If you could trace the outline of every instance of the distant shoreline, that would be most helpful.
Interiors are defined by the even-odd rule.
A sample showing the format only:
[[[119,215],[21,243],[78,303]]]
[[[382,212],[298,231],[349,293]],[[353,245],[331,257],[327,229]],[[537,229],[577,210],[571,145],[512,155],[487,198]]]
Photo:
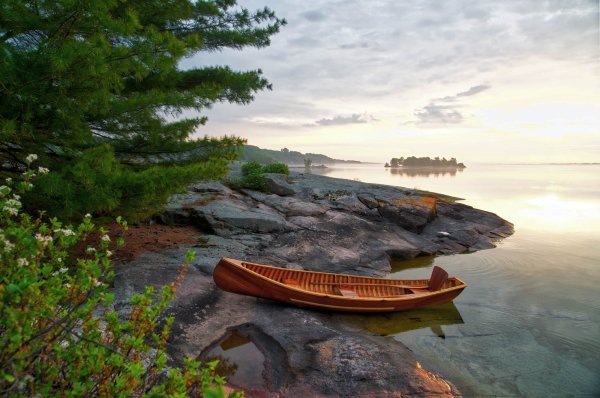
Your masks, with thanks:
[[[301,165],[289,165],[287,166],[291,169],[304,169],[309,168],[307,169],[312,169],[316,168],[317,169],[322,169],[327,168],[329,167],[323,164],[322,165],[318,165],[312,166],[314,165],[309,166]]]
[[[540,163],[481,163],[481,164],[504,165],[511,165],[534,166],[540,166],[549,165],[553,166],[578,165],[584,166],[589,165],[600,165],[600,162],[550,162],[544,163],[546,162],[542,162]]]

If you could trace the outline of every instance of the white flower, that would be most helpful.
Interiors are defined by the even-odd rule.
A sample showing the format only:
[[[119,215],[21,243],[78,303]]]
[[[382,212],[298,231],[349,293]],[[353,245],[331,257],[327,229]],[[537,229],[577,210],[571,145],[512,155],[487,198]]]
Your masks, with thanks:
[[[109,250],[106,250],[106,255],[107,257],[111,257],[113,253]]]
[[[90,213],[86,213],[84,217],[87,218],[91,218],[92,217]]]
[[[10,252],[14,248],[14,244],[8,241],[4,241],[4,249],[6,252]]]
[[[44,248],[49,242],[53,241],[51,236],[45,236],[40,234],[36,234],[35,237],[39,242],[43,244]]]
[[[13,194],[13,198],[16,200],[20,200],[21,198],[21,196],[16,194]]]
[[[38,173],[41,174],[47,174],[49,171],[49,169],[44,167],[40,167],[42,166],[38,167]]]
[[[62,258],[57,258],[56,261],[58,262],[62,262]]]
[[[68,268],[63,268],[65,267],[61,268],[53,273],[51,274],[54,276],[56,276],[60,274],[64,273],[68,271]]]
[[[30,164],[34,161],[37,160],[38,156],[35,154],[30,154],[25,158],[25,162],[28,164]]]
[[[27,259],[23,258],[18,258],[17,260],[17,264],[20,266],[25,266],[29,265],[29,261]]]
[[[58,229],[54,231],[57,233],[61,233],[66,236],[74,236],[75,234],[75,232],[69,229]]]
[[[4,206],[2,210],[14,216],[18,215],[18,209],[16,208],[11,207],[7,206]]]
[[[96,252],[96,249],[92,247],[88,247],[86,250],[87,253],[90,254]]]
[[[8,177],[4,180],[8,183],[11,183],[12,182],[12,178],[10,177]]]
[[[21,203],[19,200],[15,199],[9,199],[4,203],[7,205],[11,207],[17,207],[15,208],[21,207]]]
[[[104,235],[101,237],[102,241],[109,242],[111,240],[109,236],[105,234],[106,235]]]
[[[104,284],[97,279],[96,278],[92,278],[92,282],[93,286],[98,287],[98,286],[102,286]]]

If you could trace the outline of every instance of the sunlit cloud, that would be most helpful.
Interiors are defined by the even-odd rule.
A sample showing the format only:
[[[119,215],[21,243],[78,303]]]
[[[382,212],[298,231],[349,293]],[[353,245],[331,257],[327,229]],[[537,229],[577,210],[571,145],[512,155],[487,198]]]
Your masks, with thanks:
[[[315,123],[304,125],[308,127],[317,125],[320,126],[331,126],[353,124],[359,124],[375,122],[380,121],[372,115],[364,113],[365,114],[355,114],[357,113],[346,116],[338,115],[331,118],[323,118],[313,122]]]
[[[394,148],[402,147],[415,153],[429,153],[434,146],[464,161],[528,161],[599,161],[600,129],[600,56],[598,42],[599,2],[550,0],[546,1],[529,0],[505,2],[482,0],[474,4],[465,0],[442,2],[420,0],[401,2],[389,0],[332,2],[315,0],[310,2],[242,0],[241,5],[257,8],[267,5],[289,22],[267,48],[199,55],[186,60],[182,67],[223,64],[242,70],[260,68],[273,85],[273,91],[260,93],[249,107],[218,105],[206,112],[210,122],[198,130],[198,135],[238,134],[247,138],[251,144],[277,148],[282,141],[289,149],[316,152],[322,151],[335,158],[357,158],[357,148],[364,161],[388,160]]]
[[[420,125],[432,126],[450,124],[458,124],[463,122],[465,118],[461,112],[459,112],[459,108],[464,104],[458,101],[465,97],[470,97],[480,93],[489,89],[492,86],[483,84],[475,86],[451,96],[447,96],[433,100],[427,105],[420,109],[415,110],[414,115],[418,120],[406,123],[408,124],[414,123]]]
[[[452,124],[461,123],[464,119],[463,115],[456,110],[455,107],[446,105],[438,105],[434,103],[430,103],[430,104],[415,112],[414,114],[418,120],[417,122],[421,124]]]

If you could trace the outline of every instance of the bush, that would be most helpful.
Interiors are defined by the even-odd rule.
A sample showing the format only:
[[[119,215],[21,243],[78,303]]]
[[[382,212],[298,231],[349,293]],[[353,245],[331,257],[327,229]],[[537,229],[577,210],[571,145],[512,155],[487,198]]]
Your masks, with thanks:
[[[245,176],[233,184],[241,188],[250,189],[265,192],[267,188],[267,181],[264,175],[260,174],[252,174]]]
[[[134,222],[146,219],[162,210],[169,196],[185,188],[189,183],[202,179],[214,179],[221,178],[226,174],[228,161],[224,158],[189,164],[182,166],[154,166],[139,171],[122,165],[116,158],[112,149],[106,145],[84,151],[75,164],[44,176],[37,181],[35,189],[27,195],[27,210],[31,212],[41,208],[46,209],[49,215],[71,221],[80,218],[83,214],[90,213],[98,217],[115,217],[117,213]]]
[[[243,176],[247,176],[261,173],[263,169],[262,165],[255,161],[250,161],[252,162],[245,163],[241,168],[242,174]]]
[[[283,163],[270,163],[272,164],[268,164],[263,167],[263,173],[275,173],[289,175],[289,169],[287,165]]]
[[[260,165],[258,162],[252,161],[242,165],[241,169],[243,177],[241,179],[230,181],[230,184],[235,188],[242,188],[255,190],[265,192],[267,189],[267,181],[263,173],[277,173],[289,175],[289,169],[287,165],[282,163],[272,163],[265,166]]]
[[[78,226],[65,225],[55,218],[46,223],[22,212],[21,195],[33,188],[31,181],[39,173],[47,173],[47,169],[27,170],[20,181],[8,180],[0,190],[0,396],[18,397],[33,396],[91,396],[114,397],[143,396],[200,396],[222,397],[224,380],[215,374],[216,362],[206,363],[202,369],[199,362],[187,359],[183,368],[167,368],[166,346],[173,319],[161,315],[172,300],[194,255],[189,254],[174,282],[157,292],[149,286],[143,294],[134,295],[131,302],[132,311],[124,318],[112,309],[113,294],[108,291],[108,284],[114,276],[111,263],[110,237],[100,228],[100,245],[88,248],[86,258],[73,258],[71,254],[75,245],[85,239],[95,228],[88,214]],[[126,223],[118,220],[125,228]]]

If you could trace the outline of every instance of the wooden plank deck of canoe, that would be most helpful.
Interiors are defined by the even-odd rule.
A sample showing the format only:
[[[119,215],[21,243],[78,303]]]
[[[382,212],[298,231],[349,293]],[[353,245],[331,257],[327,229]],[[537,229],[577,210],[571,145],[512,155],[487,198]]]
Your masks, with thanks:
[[[298,306],[327,310],[354,312],[387,312],[407,310],[424,306],[449,302],[464,290],[466,284],[457,277],[448,277],[446,272],[437,266],[430,279],[398,280],[290,269],[252,263],[223,257],[215,268],[213,275],[214,282],[222,289],[231,292],[278,301]]]

